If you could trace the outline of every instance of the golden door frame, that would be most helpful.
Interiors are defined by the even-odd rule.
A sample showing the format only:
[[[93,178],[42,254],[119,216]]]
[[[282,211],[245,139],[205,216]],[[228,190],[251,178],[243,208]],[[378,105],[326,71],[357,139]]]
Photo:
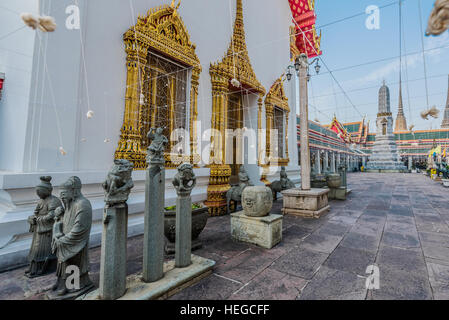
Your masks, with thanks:
[[[244,94],[252,93],[258,95],[258,125],[261,129],[261,116],[263,104],[263,98],[266,92],[265,88],[259,82],[251,65],[246,45],[243,17],[242,0],[236,0],[236,18],[234,24],[233,34],[230,45],[225,56],[221,62],[211,64],[209,71],[211,77],[212,87],[212,109],[211,128],[213,129],[211,139],[210,170],[211,170],[207,194],[207,199],[206,204],[209,208],[210,215],[215,216],[226,214],[226,193],[230,188],[229,180],[231,175],[231,166],[225,163],[226,156],[225,143],[225,131],[228,126],[228,94],[240,91]],[[239,87],[235,87],[236,82],[232,80],[237,80],[239,83]],[[220,132],[220,137],[214,134]],[[259,134],[258,140],[261,141]]]
[[[138,16],[137,23],[129,29],[123,36],[126,54],[127,72],[124,119],[119,142],[115,154],[115,159],[126,159],[134,163],[134,169],[142,170],[147,167],[146,159],[146,148],[148,144],[147,133],[147,124],[149,115],[154,111],[148,103],[141,104],[141,93],[146,97],[144,101],[148,101],[149,92],[144,92],[144,81],[147,70],[147,57],[151,50],[166,57],[189,67],[191,71],[190,96],[190,113],[189,131],[190,137],[190,155],[180,156],[165,152],[166,168],[174,168],[178,165],[171,161],[173,155],[182,162],[199,163],[200,159],[197,148],[197,129],[195,125],[198,115],[198,95],[199,77],[202,70],[199,59],[195,52],[196,46],[190,41],[190,37],[184,24],[175,7],[164,5],[149,10],[145,16]]]

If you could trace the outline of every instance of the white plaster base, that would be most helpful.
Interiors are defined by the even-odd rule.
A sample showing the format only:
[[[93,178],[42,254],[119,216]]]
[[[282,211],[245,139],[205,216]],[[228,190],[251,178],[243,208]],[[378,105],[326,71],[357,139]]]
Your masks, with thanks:
[[[233,239],[244,242],[255,244],[264,248],[270,249],[282,241],[282,221],[283,217],[280,215],[271,214],[264,217],[249,217],[245,215],[243,211],[231,214],[231,234]]]

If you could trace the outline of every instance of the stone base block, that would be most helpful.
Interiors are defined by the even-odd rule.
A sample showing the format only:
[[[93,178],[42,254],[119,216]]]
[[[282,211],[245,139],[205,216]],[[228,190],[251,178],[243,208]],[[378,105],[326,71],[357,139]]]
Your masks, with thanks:
[[[280,242],[282,239],[282,222],[283,218],[282,215],[271,214],[264,217],[249,217],[245,215],[243,211],[231,214],[231,234],[233,239],[244,242],[255,244],[264,248],[270,249]]]
[[[62,296],[58,296],[56,292],[51,290],[46,294],[46,299],[49,300],[76,300],[80,297],[84,295],[88,294],[88,292],[92,292],[99,291],[99,289],[95,290],[93,289],[95,288],[94,284],[90,284],[92,285],[87,286],[81,290],[74,292],[70,292]]]
[[[330,188],[330,190],[328,195],[328,199],[333,200],[346,200],[347,189],[344,187],[340,187],[338,188]]]
[[[146,283],[142,281],[142,274],[136,274],[127,277],[127,291],[119,300],[147,300],[166,299],[184,289],[193,285],[202,279],[210,275],[215,264],[215,261],[194,255],[192,255],[192,264],[185,268],[175,268],[175,262],[174,260],[164,263],[164,277],[160,280],[150,283]],[[80,300],[100,300],[99,294],[99,290],[95,290],[86,295],[78,298]]]
[[[302,190],[300,188],[287,190],[283,192],[284,199],[282,212],[285,214],[290,214],[302,217],[309,218],[318,218],[327,212],[330,208],[328,204],[328,199],[329,189],[318,189]]]

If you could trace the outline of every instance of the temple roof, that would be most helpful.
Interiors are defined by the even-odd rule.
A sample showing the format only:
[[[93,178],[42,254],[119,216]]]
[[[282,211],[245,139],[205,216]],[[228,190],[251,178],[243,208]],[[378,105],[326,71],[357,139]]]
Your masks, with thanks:
[[[210,69],[211,76],[215,75],[220,76],[230,80],[235,79],[241,83],[242,87],[248,90],[253,90],[265,95],[266,91],[257,78],[253,68],[251,64],[246,44],[244,25],[243,14],[242,0],[236,0],[237,5],[236,12],[236,18],[234,23],[234,27],[230,45],[227,50],[226,55],[221,62],[211,64]]]

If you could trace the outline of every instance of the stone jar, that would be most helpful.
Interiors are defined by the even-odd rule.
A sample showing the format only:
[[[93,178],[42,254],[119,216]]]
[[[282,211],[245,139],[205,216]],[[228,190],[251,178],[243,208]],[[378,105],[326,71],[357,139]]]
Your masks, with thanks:
[[[200,234],[206,226],[209,214],[208,211],[208,207],[204,206],[204,207],[192,210],[192,250],[198,249],[202,247],[202,243],[200,242],[198,238]],[[165,248],[166,253],[170,254],[174,253],[174,249],[176,236],[176,210],[170,211],[164,211],[164,232],[166,239],[167,237],[168,242]]]
[[[273,199],[273,195],[271,189],[265,186],[251,186],[245,188],[242,194],[242,205],[245,215],[251,217],[262,217],[267,216],[270,212],[272,207]]]
[[[341,178],[339,174],[328,174],[326,178],[327,180],[327,184],[329,188],[339,188],[341,185]]]
[[[311,175],[311,187],[314,188],[323,188],[327,185],[326,176],[322,174]]]

